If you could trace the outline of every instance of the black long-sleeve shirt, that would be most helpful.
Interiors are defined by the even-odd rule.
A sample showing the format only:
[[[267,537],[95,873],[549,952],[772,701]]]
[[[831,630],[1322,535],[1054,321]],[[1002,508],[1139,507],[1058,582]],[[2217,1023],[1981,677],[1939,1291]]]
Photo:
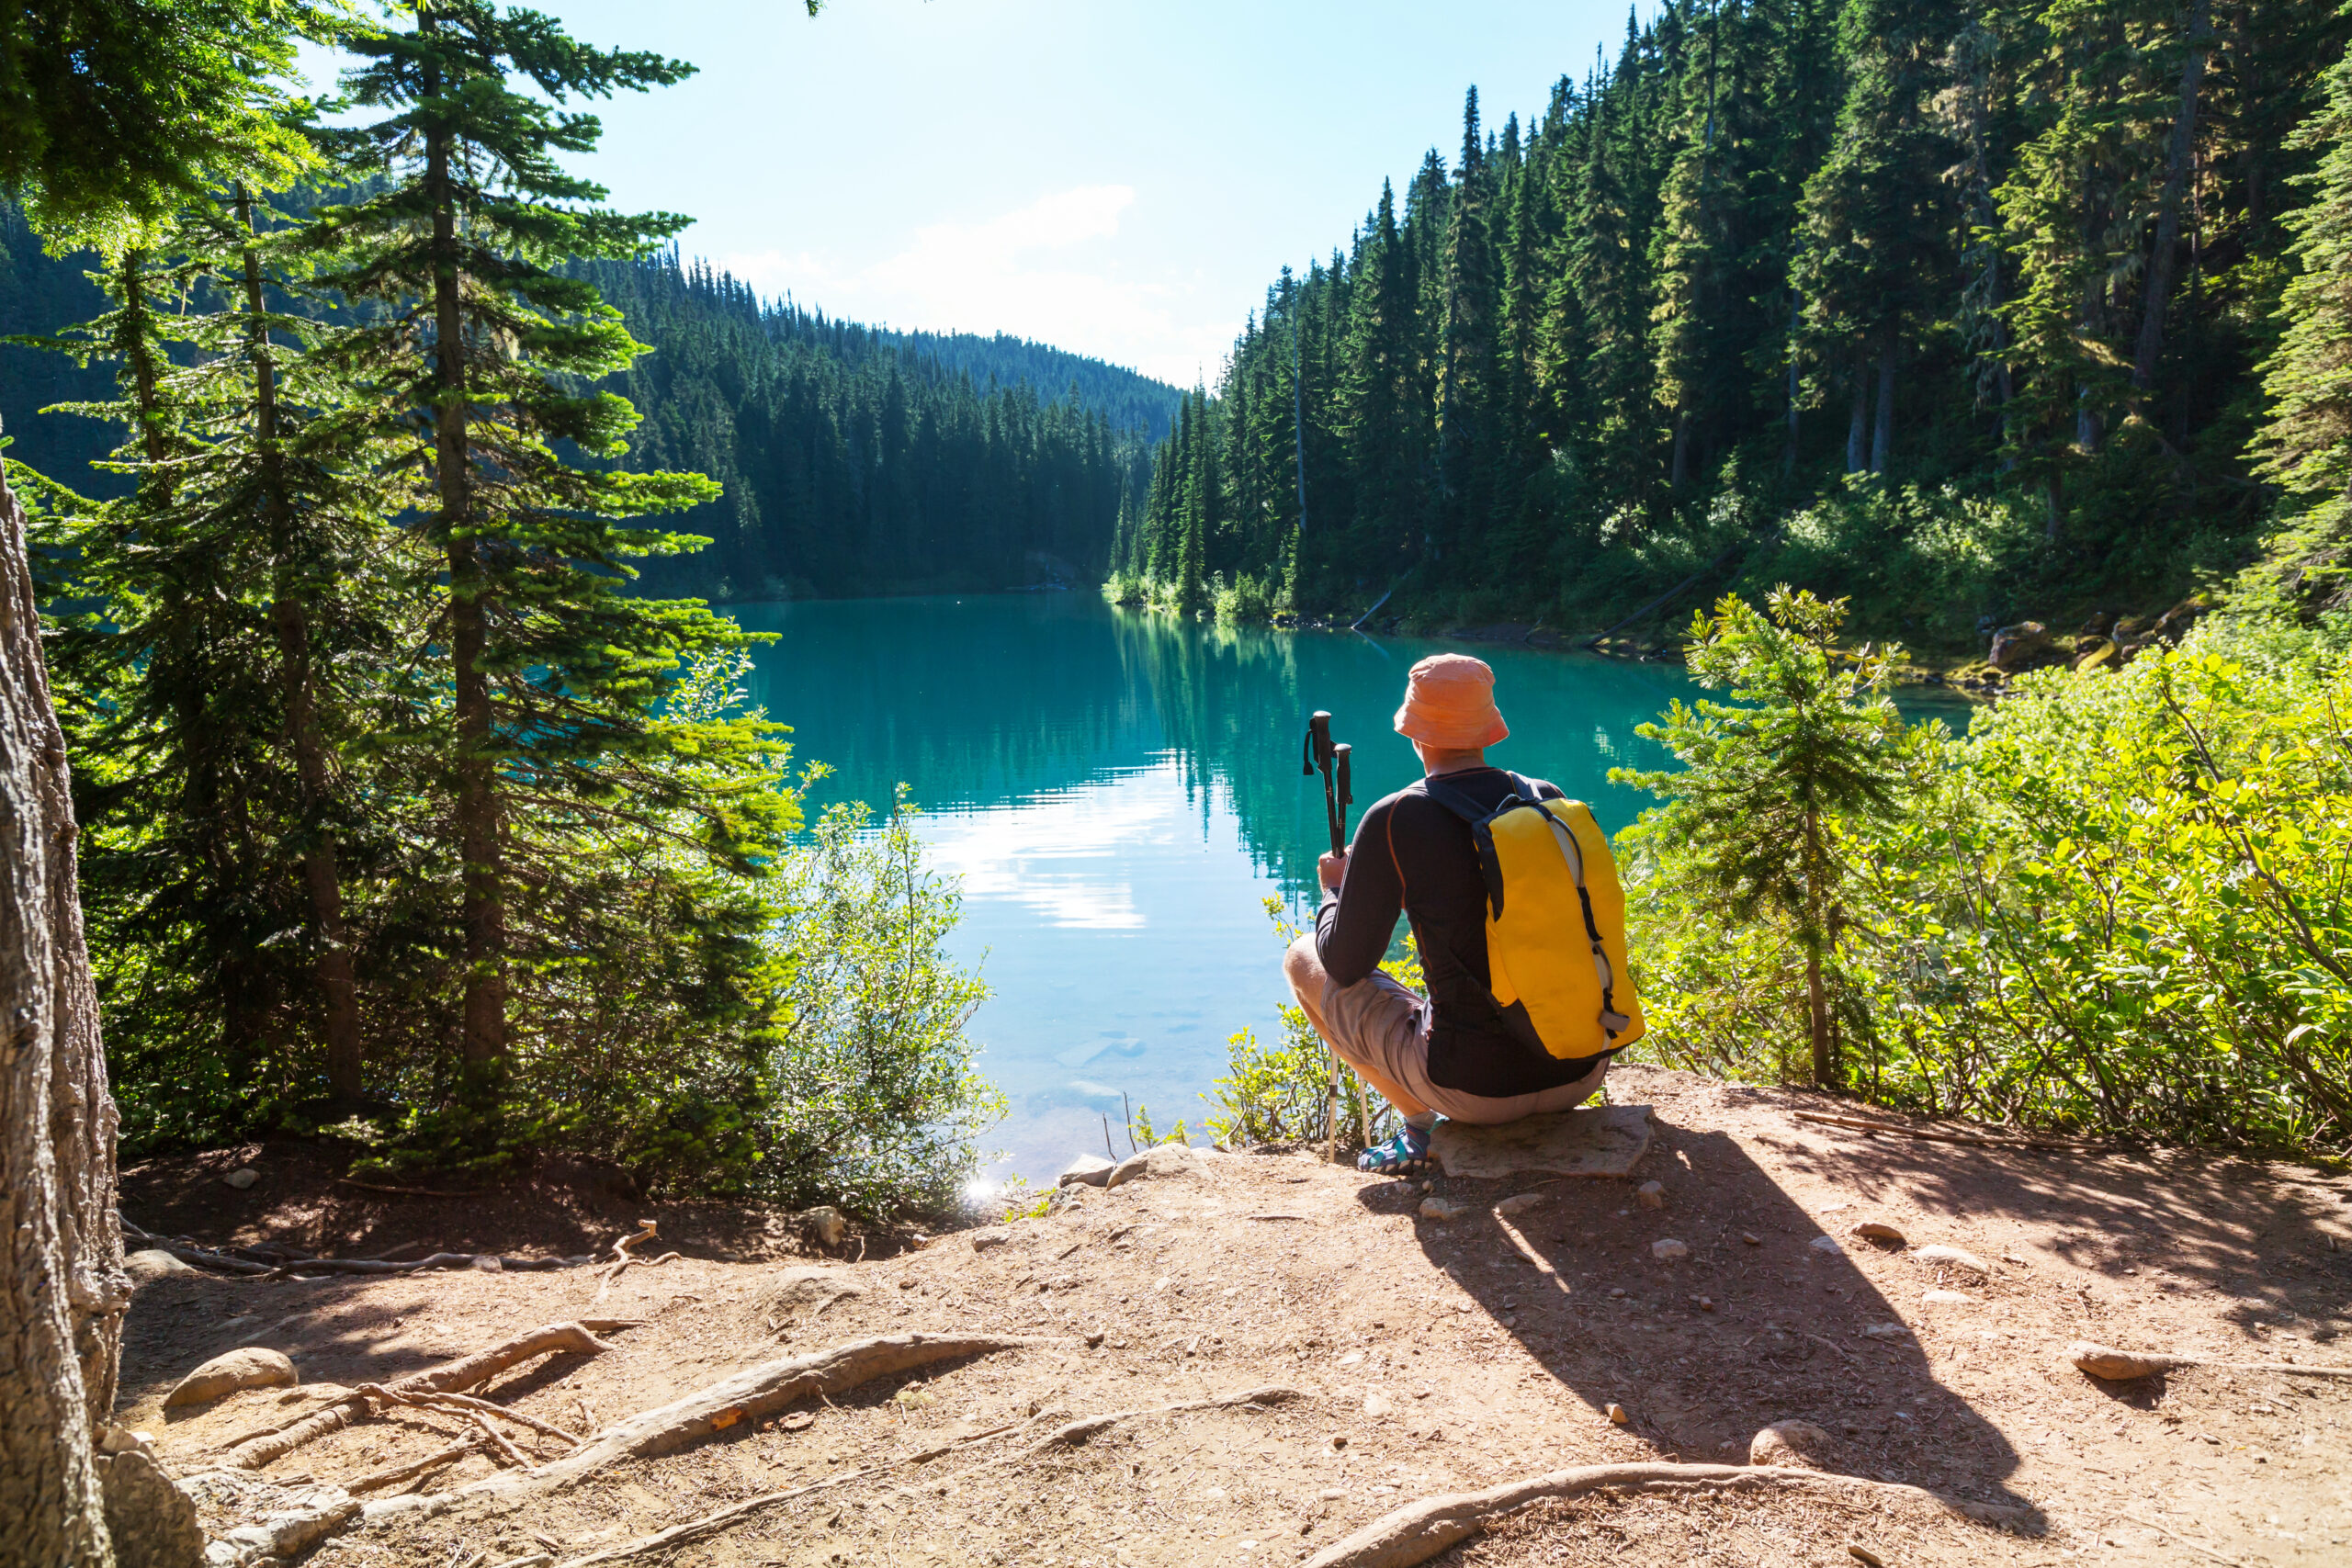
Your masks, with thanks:
[[[1491,995],[1485,931],[1486,890],[1468,823],[1430,796],[1419,781],[1371,806],[1359,822],[1340,891],[1327,895],[1317,920],[1317,949],[1326,972],[1343,987],[1369,976],[1385,955],[1400,911],[1409,919],[1420,956],[1431,1011],[1428,1068],[1431,1083],[1464,1093],[1494,1099],[1530,1093],[1572,1082],[1591,1070],[1592,1059],[1561,1061],[1544,1051],[1529,1031],[1513,1031]],[[1491,811],[1517,791],[1513,775],[1489,766],[1442,775],[1484,810]],[[1547,782],[1531,779],[1539,799],[1562,798],[1562,792]]]

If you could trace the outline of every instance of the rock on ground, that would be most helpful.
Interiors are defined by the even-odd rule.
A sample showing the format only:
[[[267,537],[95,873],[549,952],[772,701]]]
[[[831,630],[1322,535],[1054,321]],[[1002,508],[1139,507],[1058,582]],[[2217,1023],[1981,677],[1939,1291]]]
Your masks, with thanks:
[[[1749,1448],[1749,1462],[1753,1465],[1832,1470],[1836,1445],[1826,1431],[1811,1422],[1790,1420],[1769,1425],[1755,1435]]]
[[[1102,1156],[1080,1154],[1059,1175],[1057,1181],[1057,1188],[1080,1183],[1102,1187],[1114,1167],[1114,1162]]]
[[[793,1267],[780,1270],[761,1297],[762,1306],[775,1314],[812,1310],[820,1312],[841,1299],[865,1295],[867,1287],[843,1271],[820,1267]]]
[[[1156,1145],[1141,1154],[1146,1174],[1157,1179],[1199,1175],[1199,1167],[1196,1155],[1187,1145],[1170,1142]]]
[[[1911,1255],[1916,1260],[1933,1266],[1945,1266],[1967,1269],[1984,1277],[1989,1277],[1992,1272],[1991,1266],[1976,1255],[1957,1247],[1941,1245],[1931,1245],[1916,1248]]]
[[[281,1352],[260,1347],[247,1347],[227,1352],[204,1362],[184,1378],[163,1401],[166,1407],[205,1404],[243,1388],[293,1386],[300,1379],[289,1359]]]
[[[1625,1179],[1646,1148],[1651,1135],[1650,1107],[1644,1105],[1583,1107],[1561,1113],[1532,1116],[1501,1127],[1477,1127],[1449,1119],[1440,1121],[1433,1134],[1430,1152],[1447,1176],[1457,1178],[1504,1179],[1520,1171]]]
[[[129,1253],[124,1259],[125,1269],[132,1282],[134,1290],[155,1280],[176,1275],[192,1275],[198,1272],[194,1268],[169,1252],[158,1247]]]

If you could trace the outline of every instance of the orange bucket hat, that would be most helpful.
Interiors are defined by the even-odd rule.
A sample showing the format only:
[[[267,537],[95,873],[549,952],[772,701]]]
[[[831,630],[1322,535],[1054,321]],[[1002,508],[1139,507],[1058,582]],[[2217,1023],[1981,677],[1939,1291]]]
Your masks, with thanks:
[[[1485,661],[1463,654],[1444,653],[1423,659],[1410,669],[1406,700],[1395,715],[1394,728],[1401,735],[1441,750],[1470,750],[1493,745],[1510,734],[1493,699],[1494,672]]]

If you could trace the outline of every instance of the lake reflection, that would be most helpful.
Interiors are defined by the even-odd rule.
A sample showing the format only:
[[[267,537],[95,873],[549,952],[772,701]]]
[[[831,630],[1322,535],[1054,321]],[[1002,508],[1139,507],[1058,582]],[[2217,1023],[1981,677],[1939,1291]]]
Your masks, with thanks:
[[[1009,1156],[995,1168],[1045,1182],[1079,1151],[1103,1152],[1105,1117],[1124,1155],[1122,1097],[1149,1107],[1154,1122],[1199,1121],[1231,1032],[1276,1028],[1279,945],[1261,906],[1269,895],[1306,910],[1325,836],[1319,781],[1301,776],[1300,744],[1307,712],[1329,708],[1336,738],[1354,742],[1357,809],[1419,774],[1410,747],[1388,728],[1411,661],[1448,643],[1331,633],[1221,628],[1114,610],[1091,593],[736,605],[742,625],[780,637],[758,652],[754,698],[793,728],[797,755],[833,766],[819,797],[888,803],[897,782],[911,786],[936,869],[961,878],[966,910],[952,948],[994,991],[973,1021],[986,1072],[1008,1095],[1012,1112],[989,1142]],[[1634,818],[1645,798],[1605,782],[1611,766],[1662,766],[1666,753],[1632,731],[1693,687],[1678,669],[1481,644],[1466,648],[1497,668],[1498,701],[1515,734],[1492,752],[1498,764],[1546,777],[1591,805],[1611,831]]]

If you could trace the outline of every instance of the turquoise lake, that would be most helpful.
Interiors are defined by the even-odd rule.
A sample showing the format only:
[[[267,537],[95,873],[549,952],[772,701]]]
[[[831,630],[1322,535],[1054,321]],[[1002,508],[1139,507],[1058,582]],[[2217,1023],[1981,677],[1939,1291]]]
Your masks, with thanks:
[[[985,1072],[1007,1095],[1010,1113],[983,1146],[1002,1153],[990,1173],[1046,1180],[1078,1152],[1103,1152],[1103,1117],[1120,1127],[1123,1093],[1163,1126],[1181,1117],[1198,1126],[1234,1032],[1277,1029],[1280,943],[1261,907],[1268,896],[1309,911],[1317,853],[1327,845],[1320,780],[1301,775],[1301,741],[1309,711],[1329,709],[1336,739],[1353,742],[1356,809],[1419,775],[1412,750],[1389,727],[1410,663],[1427,653],[1457,647],[1491,662],[1512,737],[1489,753],[1497,764],[1550,779],[1615,830],[1633,819],[1647,798],[1606,781],[1611,767],[1665,765],[1665,751],[1633,730],[1696,688],[1679,668],[1485,644],[1194,624],[1113,608],[1091,592],[736,604],[730,611],[747,628],[778,635],[757,653],[754,698],[793,729],[797,756],[832,765],[819,796],[888,803],[898,782],[911,786],[934,870],[961,879],[965,915],[951,947],[993,990],[972,1021]]]

